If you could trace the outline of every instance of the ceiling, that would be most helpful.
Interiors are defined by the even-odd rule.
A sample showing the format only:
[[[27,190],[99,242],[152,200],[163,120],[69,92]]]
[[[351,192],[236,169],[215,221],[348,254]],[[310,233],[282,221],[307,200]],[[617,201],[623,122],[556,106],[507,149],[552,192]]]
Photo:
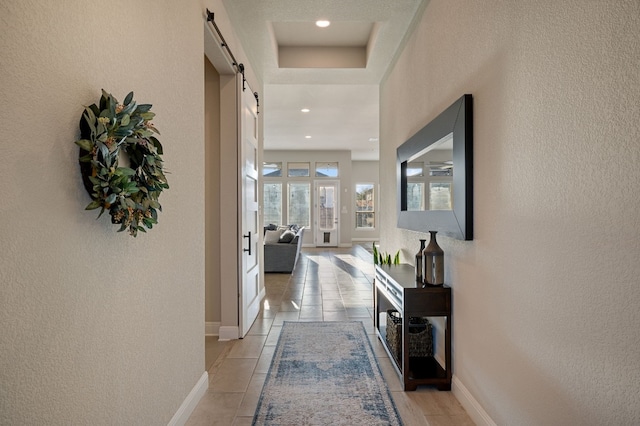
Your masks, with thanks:
[[[379,84],[393,60],[413,22],[425,7],[427,0],[223,0],[235,31],[257,75],[261,77],[264,85],[264,94],[260,94],[261,109],[264,113],[264,150],[351,150],[353,160],[378,160],[379,112]],[[321,19],[332,22],[327,28],[318,28],[314,22]],[[301,112],[302,108],[308,108],[310,112]]]

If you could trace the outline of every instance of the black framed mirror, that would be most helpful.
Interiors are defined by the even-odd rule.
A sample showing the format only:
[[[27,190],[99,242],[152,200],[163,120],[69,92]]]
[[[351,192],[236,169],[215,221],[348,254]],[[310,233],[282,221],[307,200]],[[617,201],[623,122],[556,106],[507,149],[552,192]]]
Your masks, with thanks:
[[[411,137],[397,149],[398,226],[400,228],[423,232],[433,230],[456,239],[473,240],[473,158],[472,154],[473,136],[472,95],[465,94],[423,128]]]

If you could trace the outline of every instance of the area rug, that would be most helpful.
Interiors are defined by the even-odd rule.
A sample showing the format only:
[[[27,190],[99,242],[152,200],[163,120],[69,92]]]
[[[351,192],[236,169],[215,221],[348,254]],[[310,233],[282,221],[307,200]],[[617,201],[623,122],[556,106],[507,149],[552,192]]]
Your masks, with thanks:
[[[282,329],[269,371],[266,378],[253,421],[253,425],[368,425],[403,425],[379,368],[362,322],[285,322]]]

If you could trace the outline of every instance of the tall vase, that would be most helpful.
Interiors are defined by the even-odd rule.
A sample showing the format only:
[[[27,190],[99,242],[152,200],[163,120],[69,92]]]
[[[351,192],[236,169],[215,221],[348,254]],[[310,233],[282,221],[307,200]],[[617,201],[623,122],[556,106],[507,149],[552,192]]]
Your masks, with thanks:
[[[425,247],[426,239],[420,239],[420,248],[415,256],[415,265],[416,281],[423,284],[424,270],[423,255],[423,251]]]
[[[438,244],[436,238],[437,231],[429,231],[430,235],[430,241],[426,248],[423,250],[424,258],[424,283],[428,285],[444,285],[444,252]]]

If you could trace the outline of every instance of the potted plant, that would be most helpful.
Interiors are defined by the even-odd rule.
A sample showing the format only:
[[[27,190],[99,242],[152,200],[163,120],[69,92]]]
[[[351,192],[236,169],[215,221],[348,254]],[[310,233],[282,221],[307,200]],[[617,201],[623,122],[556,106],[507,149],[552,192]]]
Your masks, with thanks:
[[[391,254],[386,252],[382,252],[378,250],[376,245],[373,243],[373,260],[375,265],[400,265],[400,251],[398,250],[392,258]]]

